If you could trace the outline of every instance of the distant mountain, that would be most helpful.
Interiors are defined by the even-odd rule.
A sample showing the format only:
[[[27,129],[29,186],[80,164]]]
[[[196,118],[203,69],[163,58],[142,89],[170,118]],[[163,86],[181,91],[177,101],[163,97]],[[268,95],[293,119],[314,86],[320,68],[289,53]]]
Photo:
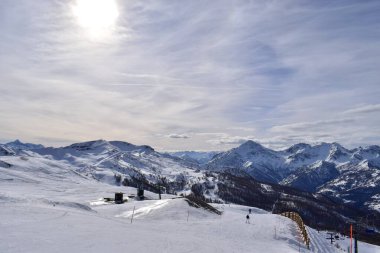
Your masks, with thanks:
[[[40,144],[24,143],[17,139],[15,141],[4,144],[6,146],[16,150],[28,150],[39,149],[44,148],[44,146]]]
[[[258,180],[275,183],[280,181],[288,171],[284,165],[286,159],[277,152],[264,147],[258,143],[252,141],[248,141],[237,147],[225,152],[217,154],[210,162],[205,165],[206,169],[214,171],[223,171],[231,169],[238,169],[242,170]]]
[[[380,189],[380,147],[375,145],[366,147],[361,147],[350,150],[345,148],[337,143],[323,143],[312,145],[302,143],[294,145],[287,149],[281,151],[277,151],[266,148],[257,143],[250,140],[238,147],[217,155],[208,163],[203,168],[207,170],[220,172],[227,171],[233,171],[238,174],[242,171],[247,174],[256,179],[264,182],[281,184],[297,188],[301,190],[312,192],[318,192],[326,194],[360,206],[365,206],[380,210]]]
[[[327,195],[342,199],[347,203],[352,203],[358,206],[365,206],[371,209],[380,211],[380,165],[379,167],[380,157],[375,159],[361,161],[359,164],[348,163],[338,166],[339,175],[330,180],[317,188],[317,192]]]
[[[193,163],[204,164],[208,163],[216,154],[220,153],[221,152],[213,151],[208,152],[192,151],[179,151],[177,152],[168,152],[169,155],[175,156]]]

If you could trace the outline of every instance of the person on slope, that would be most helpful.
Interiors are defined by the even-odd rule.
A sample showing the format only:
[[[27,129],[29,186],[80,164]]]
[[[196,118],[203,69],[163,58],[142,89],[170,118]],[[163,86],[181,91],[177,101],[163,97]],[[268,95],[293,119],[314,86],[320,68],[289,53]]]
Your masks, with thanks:
[[[249,215],[247,213],[246,219],[246,223],[249,224],[250,224],[249,218],[250,219]]]

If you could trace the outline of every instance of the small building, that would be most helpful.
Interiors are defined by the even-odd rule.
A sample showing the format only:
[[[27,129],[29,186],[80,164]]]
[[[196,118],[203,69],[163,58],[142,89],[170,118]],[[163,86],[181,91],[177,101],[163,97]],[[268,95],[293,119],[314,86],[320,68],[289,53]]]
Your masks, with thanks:
[[[115,204],[122,204],[124,202],[123,197],[123,193],[119,192],[117,193],[115,193]]]

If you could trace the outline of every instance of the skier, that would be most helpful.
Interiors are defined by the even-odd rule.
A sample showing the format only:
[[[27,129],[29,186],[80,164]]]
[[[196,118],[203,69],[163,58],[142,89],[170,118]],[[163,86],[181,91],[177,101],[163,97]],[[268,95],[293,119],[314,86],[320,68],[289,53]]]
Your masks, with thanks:
[[[252,210],[250,208],[249,210],[249,214],[251,214]]]
[[[246,219],[246,223],[249,224],[250,224],[249,218],[250,219],[249,215],[247,213]]]

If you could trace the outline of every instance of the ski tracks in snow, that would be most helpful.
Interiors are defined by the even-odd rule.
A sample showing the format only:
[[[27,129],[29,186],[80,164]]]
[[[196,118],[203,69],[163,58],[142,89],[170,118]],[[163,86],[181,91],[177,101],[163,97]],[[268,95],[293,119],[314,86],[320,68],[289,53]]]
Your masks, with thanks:
[[[154,202],[153,204],[138,208],[134,212],[134,218],[137,218],[141,216],[149,214],[152,211],[163,207],[169,203],[170,199],[165,199],[167,200],[159,200]],[[132,216],[133,212],[133,211],[128,211],[116,216],[117,217],[124,217],[128,218]]]
[[[95,167],[100,165],[102,163],[108,160],[113,158],[122,153],[122,151],[118,151],[120,152],[117,152],[113,154],[111,154],[111,155],[104,158],[94,164],[93,166],[95,166]]]
[[[316,231],[308,228],[307,231],[310,237],[310,242],[311,240],[310,247],[311,251],[317,253],[334,253],[336,252],[334,248],[329,246],[328,244],[322,237],[321,239],[321,235]]]

